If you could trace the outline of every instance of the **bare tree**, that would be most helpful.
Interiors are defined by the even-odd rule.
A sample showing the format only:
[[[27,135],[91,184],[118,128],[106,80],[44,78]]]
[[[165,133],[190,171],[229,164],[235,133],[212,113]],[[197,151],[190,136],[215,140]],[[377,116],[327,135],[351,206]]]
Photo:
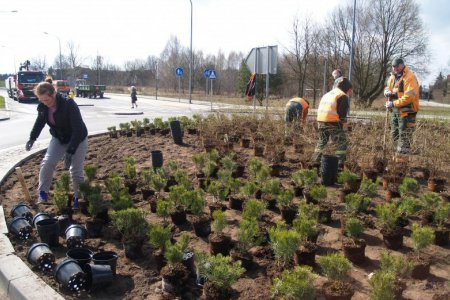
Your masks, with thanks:
[[[38,70],[46,70],[47,66],[46,57],[44,56],[39,56],[31,59],[31,65],[35,67]]]

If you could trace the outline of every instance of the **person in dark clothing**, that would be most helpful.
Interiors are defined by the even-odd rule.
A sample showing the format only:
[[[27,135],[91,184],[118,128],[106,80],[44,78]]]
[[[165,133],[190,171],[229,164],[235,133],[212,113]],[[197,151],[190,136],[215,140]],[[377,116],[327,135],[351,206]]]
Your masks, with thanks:
[[[352,93],[352,83],[346,78],[344,76],[335,88],[323,96],[318,106],[317,116],[319,135],[319,140],[314,151],[312,159],[315,161],[320,161],[324,149],[330,138],[336,145],[336,155],[339,160],[339,167],[342,168],[346,159],[347,141],[347,130],[348,126],[347,121],[347,115],[349,108],[349,98]]]
[[[134,108],[136,105],[136,109],[138,107],[137,102],[136,104],[137,100],[137,90],[135,86],[131,86],[131,99],[132,107],[130,108]]]
[[[50,127],[50,132],[52,136],[51,140],[41,164],[38,189],[39,193],[38,198],[38,203],[46,203],[48,200],[48,194],[52,182],[54,170],[58,162],[64,157],[64,166],[66,170],[70,170],[73,184],[74,194],[74,208],[78,208],[78,199],[79,195],[78,188],[79,183],[84,182],[83,167],[84,161],[88,146],[88,132],[78,107],[72,98],[66,98],[57,93],[53,85],[47,82],[41,82],[35,87],[34,91],[40,102],[37,108],[38,114],[34,125],[30,134],[29,140],[26,144],[26,151],[30,150],[46,124]]]

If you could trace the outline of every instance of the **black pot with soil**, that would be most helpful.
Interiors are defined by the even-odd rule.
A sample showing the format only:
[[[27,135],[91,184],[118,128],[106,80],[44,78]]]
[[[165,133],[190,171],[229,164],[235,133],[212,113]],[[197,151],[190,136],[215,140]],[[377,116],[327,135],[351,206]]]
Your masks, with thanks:
[[[325,299],[330,300],[350,300],[352,297],[354,293],[354,289],[352,285],[350,283],[341,281],[328,281],[323,284],[322,288]]]
[[[444,247],[448,245],[449,241],[449,229],[445,228],[436,228],[435,231],[435,235],[434,244],[440,246]]]
[[[162,278],[162,289],[167,292],[173,294],[180,294],[183,289],[188,278],[188,271],[186,267],[181,263],[176,263],[172,265],[168,264],[161,269],[160,274]]]
[[[423,254],[411,253],[411,252],[407,254],[408,261],[410,261],[413,265],[413,267],[411,273],[411,277],[415,279],[423,280],[427,278],[429,276],[431,263],[432,261],[430,256]]]
[[[300,266],[303,265],[307,265],[313,267],[315,266],[315,258],[318,248],[317,244],[312,242],[303,242],[296,251],[294,256],[294,260],[295,264]]]
[[[343,250],[345,257],[355,264],[360,264],[364,262],[365,260],[365,254],[366,242],[362,239],[344,238],[342,244],[343,246]]]
[[[180,206],[179,206],[174,209],[174,210],[170,212],[170,217],[172,221],[176,226],[180,226],[187,222],[186,216],[186,212],[184,208]]]
[[[209,217],[205,215],[200,215],[202,216],[194,216],[192,219],[192,225],[194,229],[195,234],[199,237],[207,237],[211,232],[211,221]]]
[[[286,223],[287,224],[291,225],[297,214],[298,208],[296,207],[290,206],[281,207],[281,209],[280,210],[282,218]]]
[[[244,199],[236,196],[230,196],[229,199],[229,205],[230,209],[239,210],[237,211],[242,211],[243,207]]]
[[[143,240],[139,239],[135,239],[131,240],[124,240],[123,242],[123,246],[125,257],[129,258],[130,259],[135,259],[139,258],[143,256],[142,249],[143,244]]]
[[[380,231],[383,237],[383,241],[385,245],[388,249],[397,250],[403,247],[403,237],[404,235],[403,231],[400,227],[388,228],[384,227]]]
[[[88,237],[93,238],[97,238],[102,236],[102,232],[105,221],[103,219],[95,218],[96,219],[92,219],[86,220],[86,228],[88,235]]]
[[[210,249],[211,254],[216,255],[220,253],[225,256],[228,256],[229,254],[231,243],[231,238],[227,235],[220,233],[219,234],[215,233],[208,236],[209,243]]]
[[[241,251],[240,252],[239,247],[237,247],[230,250],[230,256],[232,257],[233,261],[241,261],[241,265],[247,270],[250,270],[252,266],[253,262],[253,256],[247,251]]]

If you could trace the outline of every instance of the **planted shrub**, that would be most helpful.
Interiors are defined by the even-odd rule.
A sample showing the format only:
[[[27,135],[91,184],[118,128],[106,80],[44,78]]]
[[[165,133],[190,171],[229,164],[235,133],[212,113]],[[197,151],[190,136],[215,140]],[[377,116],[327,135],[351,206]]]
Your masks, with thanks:
[[[227,171],[227,173],[231,174],[236,171],[238,163],[234,160],[235,153],[231,153],[227,155],[220,159],[220,163],[222,167],[223,170]]]
[[[262,168],[264,164],[262,161],[255,157],[253,157],[248,161],[247,166],[247,168],[249,171],[252,178],[256,179],[258,171]]]
[[[212,226],[215,232],[215,233],[220,234],[222,233],[225,226],[227,222],[226,217],[226,213],[221,210],[215,210],[213,213],[213,220]]]
[[[242,218],[248,220],[254,219],[255,220],[259,220],[261,217],[266,207],[265,203],[262,202],[255,199],[250,199],[252,200],[246,201],[242,214]]]
[[[136,162],[134,157],[128,157],[126,158],[125,159],[125,173],[128,179],[135,179],[137,175],[136,168]]]
[[[352,267],[351,262],[341,253],[332,253],[318,258],[318,263],[321,268],[323,272],[329,279],[338,281],[342,281],[346,277],[347,277]]]
[[[396,300],[394,289],[395,285],[394,287],[396,277],[394,273],[390,271],[379,270],[374,273],[373,276],[369,279],[369,283],[371,287],[370,294],[370,299],[375,300]]]
[[[120,198],[120,194],[122,189],[123,189],[123,185],[121,177],[117,174],[113,172],[108,177],[105,181],[105,185],[107,190],[111,195],[113,199],[118,198]]]
[[[168,218],[170,214],[171,204],[170,202],[163,199],[158,199],[156,203],[156,212],[158,216],[163,218],[164,223],[166,223],[167,216]]]
[[[173,244],[169,241],[166,241],[166,246],[165,250],[164,255],[169,265],[173,265],[177,263],[182,263],[184,253],[187,248],[190,239],[188,234],[184,232],[181,235],[180,240]]]
[[[379,183],[378,180],[374,182],[372,180],[365,178],[364,178],[361,183],[360,188],[358,192],[359,193],[365,196],[370,197],[375,197],[377,194],[378,187]]]
[[[394,273],[398,277],[402,278],[406,278],[410,276],[413,268],[413,264],[408,260],[406,259],[404,255],[394,255],[384,250],[380,254],[380,269],[383,271],[389,271]]]
[[[112,198],[112,208],[116,211],[125,210],[123,209],[131,208],[133,203],[132,199],[127,189],[125,188],[124,188],[120,191],[118,196]]]
[[[345,198],[345,204],[346,210],[349,214],[354,215],[355,215],[361,212],[365,212],[370,204],[370,199],[359,194],[353,193],[349,193]]]
[[[364,229],[363,224],[359,219],[353,217],[346,219],[345,227],[345,231],[347,236],[352,238],[355,239],[361,236],[362,233]]]
[[[410,216],[420,211],[423,207],[420,201],[412,196],[407,196],[400,201],[398,206],[398,210],[402,213],[407,214],[405,215]]]
[[[161,249],[165,252],[165,247],[167,242],[170,241],[172,235],[169,227],[158,224],[151,224],[147,235],[150,243],[153,247],[157,249]]]
[[[318,202],[319,201],[326,198],[327,196],[327,191],[325,186],[323,185],[316,185],[310,188],[310,196],[315,200]]]
[[[355,173],[354,173],[351,171],[346,169],[346,170],[341,171],[338,175],[337,181],[341,184],[346,183],[354,182],[360,179],[360,176]]]
[[[206,204],[206,201],[204,193],[201,189],[197,189],[189,191],[188,191],[183,194],[183,197],[186,197],[189,209],[192,213],[193,214],[198,216],[202,214]]]
[[[248,198],[253,197],[255,194],[258,188],[255,182],[251,181],[248,181],[240,188],[239,193],[244,196]]]
[[[278,178],[272,178],[274,179],[270,179],[264,182],[262,186],[262,192],[272,196],[275,197],[280,193],[281,189],[281,180]]]
[[[447,224],[450,218],[450,203],[448,203],[440,202],[438,206],[436,207],[434,215],[434,222],[437,226],[439,228],[445,228],[446,222]]]
[[[239,224],[239,229],[237,237],[238,241],[239,241],[237,249],[242,252],[247,252],[251,248],[260,244],[263,242],[263,238],[260,235],[260,230],[258,222],[254,219],[242,219]]]
[[[317,170],[315,169],[303,169],[298,171],[297,171],[292,174],[291,177],[292,180],[297,187],[302,187],[307,188],[311,187],[317,183],[318,177]]]
[[[317,219],[312,218],[308,218],[304,216],[299,215],[298,217],[293,220],[293,229],[299,234],[299,238],[302,242],[306,241],[309,237],[312,237],[318,234],[320,230],[319,224],[317,220]]]
[[[383,204],[376,205],[375,210],[378,218],[379,218],[383,225],[387,230],[391,230],[397,227],[397,221],[400,215],[400,213],[394,203],[385,203]]]
[[[408,177],[405,177],[399,187],[399,191],[401,196],[404,197],[411,194],[416,194],[419,190],[420,187],[419,184],[416,179]]]
[[[423,226],[423,227],[416,223],[415,222],[412,226],[412,232],[411,236],[413,243],[413,248],[417,254],[419,256],[422,251],[430,245],[431,245],[434,239],[434,232],[432,228],[428,226]]]
[[[112,212],[111,216],[115,226],[122,234],[123,239],[132,241],[136,240],[140,240],[144,238],[148,230],[148,226],[147,222],[145,218],[146,213],[141,209],[132,208],[128,208],[128,209]]]
[[[299,234],[294,230],[289,230],[278,224],[277,227],[273,227],[269,229],[269,233],[270,243],[275,255],[275,259],[278,261],[276,262],[284,265],[294,258],[293,256],[299,244],[300,238]]]
[[[307,266],[298,266],[291,270],[284,270],[280,278],[275,278],[271,286],[272,297],[278,296],[284,299],[302,299],[307,300],[312,299],[316,299],[316,292],[314,286],[314,281],[316,277],[313,273],[311,267]]]
[[[292,189],[282,189],[277,197],[277,202],[278,206],[282,208],[285,207],[285,208],[293,206],[294,192]]]

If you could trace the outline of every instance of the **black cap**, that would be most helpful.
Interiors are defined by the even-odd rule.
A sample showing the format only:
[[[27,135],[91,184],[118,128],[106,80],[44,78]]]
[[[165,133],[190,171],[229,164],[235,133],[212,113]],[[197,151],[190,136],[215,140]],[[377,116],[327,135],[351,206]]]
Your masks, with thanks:
[[[404,60],[401,58],[395,58],[394,60],[393,58],[392,65],[393,66],[397,66],[401,64],[404,65]]]

